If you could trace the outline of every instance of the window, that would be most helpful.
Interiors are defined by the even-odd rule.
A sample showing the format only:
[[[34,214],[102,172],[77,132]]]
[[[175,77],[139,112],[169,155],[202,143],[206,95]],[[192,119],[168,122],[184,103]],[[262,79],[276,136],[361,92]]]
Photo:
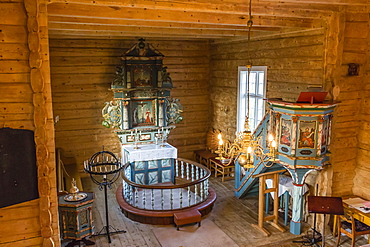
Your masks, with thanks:
[[[266,76],[267,66],[252,66],[250,73],[249,87],[247,86],[248,80],[248,69],[244,66],[239,66],[238,69],[239,78],[238,89],[238,101],[237,124],[237,131],[239,132],[244,130],[245,117],[248,113],[248,104],[249,106],[249,118],[250,130],[253,132],[257,126],[264,116],[265,110],[265,104],[264,99],[266,95]],[[248,90],[249,92],[249,105],[248,102]]]

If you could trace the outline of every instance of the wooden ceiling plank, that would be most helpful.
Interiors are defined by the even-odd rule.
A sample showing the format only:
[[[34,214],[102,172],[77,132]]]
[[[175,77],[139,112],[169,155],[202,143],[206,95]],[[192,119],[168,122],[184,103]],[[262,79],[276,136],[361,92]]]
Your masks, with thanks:
[[[238,36],[247,36],[247,30],[241,31],[218,30],[198,29],[184,29],[170,28],[142,27],[112,27],[108,29],[102,26],[90,26],[84,24],[82,28],[81,25],[77,25],[71,24],[72,25],[64,24],[57,27],[53,26],[53,25],[49,27],[49,31],[67,31],[82,32],[111,33],[111,34],[118,33],[116,34],[129,32],[132,33],[141,33],[139,32],[148,33],[163,33],[172,34],[187,35],[185,34],[194,35],[202,35],[223,36],[229,37]]]
[[[309,4],[313,4],[332,5],[365,5],[363,6],[370,5],[370,4],[368,0],[284,0],[285,3],[292,3]],[[262,0],[256,0],[260,3],[267,2],[271,2],[276,3],[281,1],[279,0],[268,0],[270,1]]]
[[[49,16],[49,23],[60,23],[83,24],[95,25],[112,26],[135,26],[154,27],[152,26],[161,27],[186,28],[193,29],[191,28],[204,29],[212,29],[235,30],[242,30],[246,29],[246,25],[221,25],[213,24],[191,23],[167,22],[155,21],[157,22],[142,20],[138,20],[134,22],[132,20],[122,19],[98,19],[78,17],[74,17],[70,18],[71,17],[57,16]],[[264,26],[266,27],[256,27],[256,29],[263,31],[278,31],[281,29],[277,27],[270,27]]]
[[[159,2],[155,2],[146,0],[134,1],[136,2],[128,1],[111,1],[113,0],[106,1],[102,0],[98,1],[92,0],[50,0],[50,3],[57,3],[80,4],[98,6],[120,7],[145,9],[164,10],[177,10],[184,11],[205,12],[209,12],[221,14],[235,14],[244,15],[249,12],[249,5],[247,1],[241,1],[240,3],[234,2],[230,3],[220,2],[216,3],[207,1],[182,1],[163,0]],[[311,9],[312,5],[302,6],[302,4],[294,6],[290,6],[280,2],[281,3],[275,4],[277,3],[252,4],[252,13],[256,15],[264,15],[287,16],[302,18],[321,18],[328,15],[329,12],[338,9],[328,9],[328,5],[320,10],[315,9]]]
[[[82,37],[88,36],[97,38],[99,39],[108,37],[117,39],[120,37],[129,37],[137,39],[143,37],[160,38],[164,37],[171,38],[169,37],[186,38],[196,38],[213,39],[217,39],[223,37],[227,37],[227,36],[213,35],[192,34],[188,32],[184,34],[174,33],[163,33],[165,32],[160,33],[140,32],[141,33],[135,32],[106,32],[98,31],[100,32],[88,31],[80,31],[60,30],[49,30],[49,35],[53,37],[59,36],[63,37],[69,35],[69,36]],[[230,37],[236,37],[234,36],[229,36]]]
[[[61,28],[65,25],[78,25],[82,26],[76,29],[82,29],[83,25],[89,25],[89,29],[96,27],[99,29],[107,29],[121,27],[131,27],[154,28],[152,27],[161,28],[171,28],[192,29],[215,30],[244,31],[248,30],[246,26],[218,25],[209,24],[187,23],[156,22],[148,21],[136,21],[134,22],[130,20],[114,20],[83,18],[69,18],[58,16],[51,16],[49,19],[49,27],[56,28]],[[282,31],[283,29],[279,27],[259,26],[255,26],[252,30],[265,31]]]
[[[52,33],[54,34],[49,34],[49,38],[55,40],[97,40],[95,39],[104,40],[131,40],[141,38],[138,36],[111,36],[97,37],[93,35],[78,35],[80,36],[66,34]],[[199,37],[195,38],[188,36],[190,37],[152,37],[162,40],[179,41],[207,41],[210,39],[206,38],[203,38]]]
[[[158,11],[147,9],[113,8],[104,6],[92,6],[76,4],[69,4],[56,3],[48,5],[48,10],[49,16],[83,17],[87,18],[118,19],[131,19],[132,21],[139,20],[148,20],[149,17],[151,21],[163,21],[174,22],[195,23],[220,24],[229,25],[241,25],[245,26],[248,18],[244,16],[229,14],[221,14],[215,15],[210,13],[206,13],[182,11]],[[306,18],[302,19],[289,17],[290,18],[280,17],[276,17],[280,20],[287,20],[282,26],[302,27],[305,28],[323,26],[325,21],[321,19],[314,20]],[[254,16],[254,19],[258,19],[262,26],[263,25],[262,21],[267,18],[269,25],[273,22],[270,17],[260,16]]]

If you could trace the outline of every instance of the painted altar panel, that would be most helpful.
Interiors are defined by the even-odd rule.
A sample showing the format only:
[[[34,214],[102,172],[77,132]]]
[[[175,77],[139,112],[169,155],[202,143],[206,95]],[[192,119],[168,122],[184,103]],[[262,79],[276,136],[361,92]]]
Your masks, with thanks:
[[[169,159],[152,160],[146,161],[135,161],[131,163],[131,180],[134,182],[139,184],[150,185],[159,183],[170,182],[174,183],[174,159]]]
[[[141,100],[131,100],[130,104],[131,112],[132,120],[131,118],[132,126],[132,127],[149,126],[156,126],[157,124],[157,100],[155,99],[143,99]]]

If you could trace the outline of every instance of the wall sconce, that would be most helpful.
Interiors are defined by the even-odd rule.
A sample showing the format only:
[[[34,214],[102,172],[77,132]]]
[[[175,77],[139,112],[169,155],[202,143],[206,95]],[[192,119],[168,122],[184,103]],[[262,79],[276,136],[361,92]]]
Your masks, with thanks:
[[[228,113],[229,109],[229,107],[227,106],[223,106],[225,107],[220,107],[220,110],[226,114]]]
[[[348,74],[346,75],[351,76],[358,76],[359,74],[359,64],[353,63],[349,63],[348,66]]]

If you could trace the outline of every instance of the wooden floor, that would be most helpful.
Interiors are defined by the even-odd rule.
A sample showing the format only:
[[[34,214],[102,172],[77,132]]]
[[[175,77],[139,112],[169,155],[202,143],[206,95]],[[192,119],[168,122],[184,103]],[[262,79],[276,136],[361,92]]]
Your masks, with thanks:
[[[221,182],[221,178],[216,178],[212,177],[210,180],[210,186],[216,190],[217,198],[213,211],[207,216],[239,246],[244,247],[294,247],[302,246],[302,244],[292,243],[293,240],[303,240],[302,236],[293,235],[289,232],[289,228],[285,233],[282,233],[270,225],[265,223],[266,228],[273,234],[269,237],[265,237],[251,225],[257,223],[257,212],[258,198],[238,199],[233,195],[233,180]],[[126,233],[114,234],[111,235],[112,243],[108,245],[107,236],[97,236],[90,238],[95,242],[98,247],[112,246],[123,247],[159,247],[161,246],[151,230],[159,226],[138,223],[126,218],[120,211],[115,198],[115,193],[120,181],[118,180],[108,192],[109,222],[112,226],[119,230],[126,230]],[[93,191],[95,195],[94,207],[93,211],[95,223],[95,232],[101,231],[105,223],[104,193],[98,189],[98,186],[93,183],[90,178],[83,178],[84,191]],[[326,237],[325,246],[335,246],[335,240],[331,235]],[[346,237],[341,237],[342,247],[350,247],[350,239]],[[357,246],[368,243],[364,238],[358,237]],[[308,226],[305,226],[303,236],[307,232]],[[61,245],[65,246],[67,242],[63,241]]]

